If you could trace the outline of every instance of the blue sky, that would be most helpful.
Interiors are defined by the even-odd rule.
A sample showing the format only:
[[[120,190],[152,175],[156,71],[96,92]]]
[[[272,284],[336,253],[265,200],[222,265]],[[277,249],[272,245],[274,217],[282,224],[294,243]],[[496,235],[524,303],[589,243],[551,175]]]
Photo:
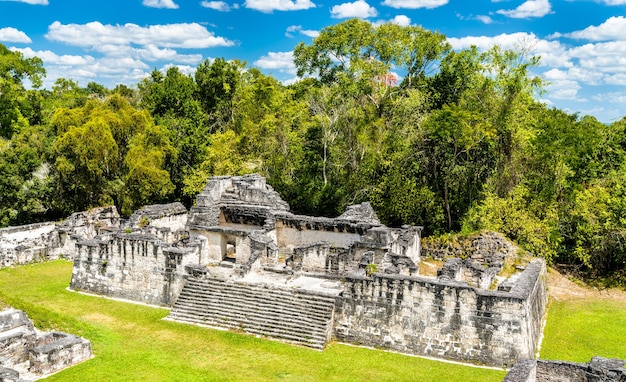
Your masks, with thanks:
[[[48,74],[45,83],[48,88],[59,77],[75,79],[82,87],[92,80],[111,88],[120,83],[135,85],[154,68],[163,69],[174,64],[190,74],[202,60],[220,57],[243,60],[288,84],[296,79],[290,53],[301,40],[307,43],[324,27],[355,16],[376,23],[389,21],[404,25],[412,24],[444,33],[457,50],[473,44],[484,50],[497,43],[505,48],[524,46],[542,57],[542,65],[534,70],[549,83],[542,100],[563,110],[593,115],[603,122],[612,122],[626,115],[626,0],[366,0],[344,1],[304,0],[250,0],[228,1],[172,0],[0,0],[0,42],[28,57],[36,55],[43,59]]]

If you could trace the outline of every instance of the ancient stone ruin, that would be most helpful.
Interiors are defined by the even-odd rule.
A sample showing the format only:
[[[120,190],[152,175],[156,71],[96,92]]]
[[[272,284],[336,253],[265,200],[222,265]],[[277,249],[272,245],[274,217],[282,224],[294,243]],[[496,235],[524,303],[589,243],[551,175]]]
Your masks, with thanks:
[[[118,226],[103,227],[92,239],[75,241],[74,266],[71,287],[77,290],[172,307],[168,319],[237,330],[320,349],[331,339],[403,352],[498,366],[513,365],[518,359],[533,358],[539,337],[546,298],[544,261],[537,259],[532,261],[512,278],[497,280],[497,274],[514,247],[504,248],[501,241],[486,236],[476,242],[483,248],[479,257],[447,260],[438,277],[420,276],[421,227],[390,228],[381,224],[368,203],[349,207],[343,215],[333,218],[303,216],[290,213],[288,204],[258,174],[238,177],[212,177],[188,214],[180,204],[146,207]]]
[[[503,382],[533,382],[537,381],[544,382],[626,382],[626,361],[617,359],[608,359],[601,357],[593,357],[589,363],[580,363],[557,361],[535,360],[528,360],[517,363],[509,372]]]
[[[36,330],[31,322],[23,311],[12,309],[6,309],[0,312],[0,381],[23,381],[41,378],[86,360],[92,357],[91,346],[90,342],[84,338],[61,332],[55,332],[43,333]]]
[[[406,353],[498,366],[511,366],[521,359],[534,358],[541,331],[546,299],[545,262],[536,258],[509,274],[501,274],[507,260],[516,256],[516,248],[498,234],[482,233],[459,247],[422,247],[421,227],[384,227],[368,203],[349,207],[344,214],[335,218],[303,216],[291,213],[288,204],[257,174],[236,177],[213,177],[197,197],[195,206],[188,211],[179,203],[144,207],[124,222],[112,208],[80,213],[32,240],[40,252],[53,256],[66,256],[74,260],[71,289],[152,304],[171,307],[168,319],[234,330],[320,349],[330,340],[393,350]],[[436,274],[430,275],[420,271],[424,256],[444,264]],[[13,236],[11,258],[20,257],[18,247],[29,247],[28,239],[18,240]]]

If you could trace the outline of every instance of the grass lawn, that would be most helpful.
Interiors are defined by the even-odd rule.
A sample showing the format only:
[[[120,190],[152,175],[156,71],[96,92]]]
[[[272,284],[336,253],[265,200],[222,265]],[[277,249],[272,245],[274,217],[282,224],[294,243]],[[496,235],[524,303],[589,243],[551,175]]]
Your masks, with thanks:
[[[83,336],[91,340],[95,358],[50,377],[47,381],[262,381],[269,380],[318,381],[502,381],[505,371],[476,368],[332,343],[322,352],[230,332],[204,328],[161,320],[168,314],[168,310],[109,300],[67,291],[71,275],[72,263],[62,261],[0,269],[0,301],[25,311],[38,327],[44,329],[56,329]]]
[[[544,338],[540,354],[542,359],[575,361],[576,362],[589,362],[592,357],[597,355],[609,358],[615,358],[626,359],[626,302],[616,299],[599,299],[585,298],[562,301],[552,301],[550,305],[547,324],[544,333]]]

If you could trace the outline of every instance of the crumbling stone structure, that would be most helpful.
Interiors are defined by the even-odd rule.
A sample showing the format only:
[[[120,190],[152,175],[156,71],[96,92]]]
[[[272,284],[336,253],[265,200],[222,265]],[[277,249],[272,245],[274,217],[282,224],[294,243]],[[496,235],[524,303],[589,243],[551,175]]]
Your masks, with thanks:
[[[601,357],[593,357],[589,363],[579,363],[558,361],[536,360],[530,360],[522,361],[515,365],[508,373],[503,382],[610,382],[626,382],[626,361],[617,359],[608,359]]]
[[[498,276],[507,256],[515,255],[515,248],[500,236],[491,234],[480,235],[461,258],[448,259],[437,277],[422,276],[419,271],[422,258],[421,227],[390,228],[381,224],[369,203],[349,207],[344,214],[335,218],[303,216],[291,213],[288,205],[260,175],[211,178],[188,213],[181,204],[147,206],[137,212],[127,221],[110,221],[110,225],[98,224],[81,239],[72,233],[71,246],[63,244],[74,261],[71,289],[172,307],[168,319],[237,330],[321,349],[330,339],[416,354],[500,366],[510,366],[520,359],[534,358],[547,297],[545,282],[545,262],[535,259],[510,278]],[[433,255],[433,248],[427,248],[429,257],[447,259],[449,255]]]
[[[0,312],[0,381],[20,381],[28,379],[37,379],[82,362],[92,357],[91,346],[90,342],[84,338],[61,332],[42,333],[36,330],[31,322],[23,311],[12,309],[7,309]]]
[[[44,261],[64,257],[72,258],[75,252],[75,245],[77,241],[91,239],[107,228],[120,226],[120,217],[115,207],[94,208],[89,211],[74,213],[62,223],[49,222],[32,224],[15,227],[0,228],[0,267]]]

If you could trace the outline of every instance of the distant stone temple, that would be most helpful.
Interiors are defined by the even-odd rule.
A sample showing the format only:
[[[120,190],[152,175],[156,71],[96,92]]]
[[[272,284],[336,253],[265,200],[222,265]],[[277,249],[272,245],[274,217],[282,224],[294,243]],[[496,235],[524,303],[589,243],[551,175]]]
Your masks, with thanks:
[[[0,256],[5,263],[40,256],[67,256],[74,260],[71,289],[170,307],[168,319],[235,330],[296,344],[322,349],[331,340],[459,361],[508,367],[520,360],[534,358],[540,337],[547,298],[544,260],[536,259],[503,275],[506,261],[517,256],[516,248],[499,234],[483,233],[471,238],[460,255],[457,248],[422,247],[421,227],[407,226],[395,228],[383,226],[368,203],[348,207],[345,213],[335,218],[303,216],[291,213],[288,205],[259,174],[233,177],[212,177],[196,200],[196,205],[188,211],[179,203],[145,206],[124,222],[111,207],[76,214],[56,227],[0,230],[0,240],[11,244]],[[420,271],[425,256],[443,266],[431,275]]]

